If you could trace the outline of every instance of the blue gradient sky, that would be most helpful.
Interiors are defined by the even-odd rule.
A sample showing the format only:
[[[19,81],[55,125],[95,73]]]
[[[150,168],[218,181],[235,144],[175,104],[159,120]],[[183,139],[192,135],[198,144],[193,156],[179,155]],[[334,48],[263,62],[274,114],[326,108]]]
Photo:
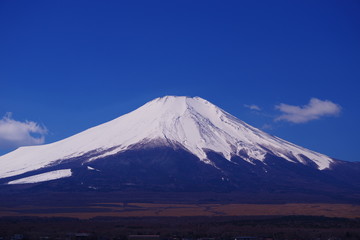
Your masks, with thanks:
[[[201,96],[250,124],[289,141],[343,160],[359,161],[360,111],[359,81],[360,77],[360,1],[166,1],[10,1],[0,1],[0,118],[10,111],[13,119],[19,122],[30,120],[47,127],[46,143],[59,140],[122,115],[159,96],[170,95]],[[312,97],[330,101],[341,106],[341,112],[336,116],[322,116],[315,120],[301,123],[274,120],[282,114],[275,106],[282,103],[297,106],[307,105]],[[256,104],[262,111],[247,109],[243,104]],[[0,146],[0,155],[13,149]]]

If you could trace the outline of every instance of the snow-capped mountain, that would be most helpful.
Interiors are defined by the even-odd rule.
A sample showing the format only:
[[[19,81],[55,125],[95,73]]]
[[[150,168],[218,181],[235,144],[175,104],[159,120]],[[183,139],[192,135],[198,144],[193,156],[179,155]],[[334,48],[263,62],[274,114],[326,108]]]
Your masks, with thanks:
[[[114,120],[92,128],[58,142],[39,146],[22,147],[12,152],[0,157],[0,181],[4,184],[18,184],[61,181],[66,178],[76,178],[83,184],[88,180],[88,188],[99,188],[112,179],[117,179],[117,186],[134,186],[144,184],[152,184],[151,180],[141,181],[140,172],[145,176],[153,174],[159,176],[163,174],[166,179],[162,178],[166,184],[172,181],[181,185],[181,180],[185,175],[190,179],[200,179],[200,185],[208,179],[219,181],[225,186],[236,189],[242,186],[241,182],[251,182],[255,175],[259,184],[272,178],[279,180],[279,174],[287,177],[289,183],[295,180],[289,175],[300,178],[307,183],[311,182],[308,177],[313,178],[317,181],[328,181],[326,174],[344,163],[319,153],[304,148],[268,134],[247,124],[204,99],[197,97],[187,97],[165,96],[151,101],[139,108]],[[201,174],[196,177],[188,175],[195,169],[194,175]],[[156,182],[156,187],[161,185],[160,177]],[[313,176],[321,174],[319,179]],[[165,169],[167,164],[172,169]],[[208,181],[205,186],[212,186]],[[296,172],[296,176],[289,173]],[[285,181],[280,185],[287,185]],[[249,178],[243,179],[250,174]]]
[[[195,155],[203,162],[213,164],[207,159],[206,150],[211,150],[222,154],[227,160],[231,161],[231,157],[237,155],[249,162],[256,160],[263,161],[268,152],[292,162],[308,163],[304,157],[311,160],[321,169],[329,168],[333,160],[327,156],[308,150],[267,134],[245,123],[209,102],[199,97],[192,98],[184,97],[166,96],[152,101],[132,112],[109,122],[85,131],[61,141],[50,144],[40,146],[22,147],[0,158],[1,169],[0,174],[2,178],[16,175],[50,165],[55,162],[84,155],[91,152],[91,156],[88,161],[124,151],[135,144],[142,143],[162,144],[181,147]]]

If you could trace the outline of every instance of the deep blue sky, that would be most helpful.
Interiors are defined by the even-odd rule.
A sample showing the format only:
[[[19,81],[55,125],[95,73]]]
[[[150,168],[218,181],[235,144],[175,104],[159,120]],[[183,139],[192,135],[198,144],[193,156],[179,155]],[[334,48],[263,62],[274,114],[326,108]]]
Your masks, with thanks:
[[[343,160],[359,161],[360,111],[360,86],[360,1],[160,1],[26,1],[5,1],[0,1],[0,118],[8,112],[13,113],[12,118],[18,121],[32,120],[45,126],[49,131],[46,137],[46,143],[59,140],[122,115],[159,96],[170,95],[201,96],[250,124],[272,134],[306,147]],[[282,113],[274,107],[281,103],[299,106],[308,104],[311,98],[330,101],[341,106],[341,113],[336,116],[327,116],[304,123],[293,123],[285,121],[273,121]],[[261,111],[247,109],[244,104],[261,106]],[[2,148],[0,154],[10,150]]]

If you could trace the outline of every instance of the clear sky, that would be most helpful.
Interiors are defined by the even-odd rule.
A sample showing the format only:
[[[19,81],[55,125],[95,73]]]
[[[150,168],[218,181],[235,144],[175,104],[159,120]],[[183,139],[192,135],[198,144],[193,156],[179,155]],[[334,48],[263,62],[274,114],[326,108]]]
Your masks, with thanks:
[[[0,4],[0,155],[24,144],[50,143],[64,138],[122,115],[157,97],[168,95],[201,96],[248,123],[267,132],[297,144],[342,160],[359,161],[360,111],[360,1],[354,1],[204,1],[94,1],[88,0],[34,1],[20,1],[2,0]]]

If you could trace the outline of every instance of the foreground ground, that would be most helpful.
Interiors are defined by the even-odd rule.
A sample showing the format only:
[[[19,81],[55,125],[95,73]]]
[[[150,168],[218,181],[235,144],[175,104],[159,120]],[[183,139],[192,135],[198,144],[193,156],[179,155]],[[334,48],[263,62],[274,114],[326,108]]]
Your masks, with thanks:
[[[306,202],[302,203],[288,202],[281,198],[270,201],[266,198],[254,197],[248,197],[244,194],[237,194],[211,193],[207,194],[163,193],[103,192],[95,194],[86,192],[82,193],[76,193],[29,191],[25,193],[14,192],[0,193],[0,239],[42,239],[129,239],[129,235],[159,235],[154,239],[146,240],[173,240],[206,238],[214,238],[214,240],[232,240],[237,236],[248,236],[257,237],[256,240],[279,240],[292,239],[311,240],[360,239],[360,204],[353,202],[346,202],[338,203],[329,201],[325,203],[317,202]]]
[[[211,238],[215,240],[232,240],[236,237],[243,236],[250,236],[252,240],[296,240],[319,240],[360,239],[360,219],[328,218],[324,217],[304,216],[289,216],[287,217],[165,217],[121,218],[96,218],[84,220],[65,218],[54,218],[6,217],[0,218],[0,238],[5,239],[90,239],[119,239],[124,240],[128,239],[132,240],[131,235],[158,235],[154,238],[142,238],[150,240],[179,240],[190,239],[194,240],[202,238]]]
[[[348,204],[323,204],[319,203],[313,204],[308,203],[296,204],[227,204],[198,204],[152,203],[127,203],[121,202],[119,203],[90,203],[85,205],[65,206],[27,205],[5,206],[0,207],[0,216],[11,216],[15,217],[24,216],[53,217],[67,217],[84,219],[88,219],[100,216],[105,217],[178,217],[211,216],[285,216],[296,215],[319,216],[347,218],[360,218],[360,205]]]
[[[267,198],[245,193],[177,193],[155,192],[59,192],[33,191],[0,191],[0,217],[5,216],[11,216],[15,217],[24,216],[51,217],[67,217],[84,219],[88,219],[100,216],[107,217],[183,217],[206,216],[283,216],[296,215],[319,216],[347,218],[360,218],[360,206],[359,202],[343,202],[329,201],[321,202],[313,200],[308,202],[299,203],[294,201],[290,201],[279,194],[271,196]]]

